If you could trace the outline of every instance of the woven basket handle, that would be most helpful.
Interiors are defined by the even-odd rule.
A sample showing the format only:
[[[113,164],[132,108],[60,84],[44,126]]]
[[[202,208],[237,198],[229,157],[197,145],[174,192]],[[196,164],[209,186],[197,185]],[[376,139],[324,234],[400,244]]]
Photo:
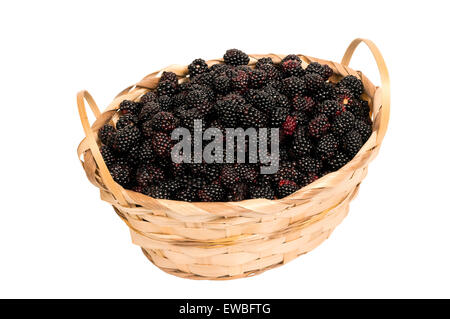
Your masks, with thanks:
[[[367,39],[357,38],[351,42],[346,51],[342,59],[341,64],[345,66],[348,66],[351,59],[355,50],[360,43],[363,42],[368,46],[372,53],[375,59],[380,73],[382,94],[382,106],[380,110],[381,117],[379,130],[377,137],[377,144],[379,145],[382,141],[386,133],[389,120],[390,110],[390,82],[389,75],[386,64],[382,55],[380,51],[377,47],[372,41]]]
[[[80,91],[77,95],[77,100],[78,110],[80,118],[86,137],[89,147],[96,162],[103,182],[108,190],[109,189],[121,206],[129,206],[116,182],[113,179],[104,161],[99,149],[94,132],[93,132],[87,116],[87,114],[84,100],[86,100],[90,107],[96,118],[98,118],[101,114],[98,107],[93,98],[87,91]]]

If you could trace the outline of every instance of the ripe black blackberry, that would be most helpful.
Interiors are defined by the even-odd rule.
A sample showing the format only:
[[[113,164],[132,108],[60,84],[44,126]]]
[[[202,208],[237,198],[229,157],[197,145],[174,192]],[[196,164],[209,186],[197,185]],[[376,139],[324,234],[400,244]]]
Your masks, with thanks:
[[[157,96],[154,91],[147,91],[140,99],[140,101],[143,105],[149,102],[155,102],[157,100]]]
[[[158,103],[160,106],[162,111],[170,111],[173,109],[172,98],[172,97],[167,95],[163,95],[158,97]]]
[[[322,161],[316,158],[309,156],[305,156],[300,158],[297,162],[297,166],[300,172],[304,174],[312,173],[317,174],[320,172],[323,166]]]
[[[229,65],[235,66],[242,65],[246,65],[248,64],[250,60],[247,54],[246,54],[240,50],[236,49],[231,49],[227,50],[223,57],[225,63]]]
[[[329,82],[324,82],[322,86],[315,92],[315,97],[314,97],[316,101],[321,102],[327,100],[336,100],[337,97],[335,88],[334,84],[333,84]]]
[[[215,91],[221,94],[226,94],[231,88],[231,80],[225,75],[221,75],[219,76],[214,78],[213,82]]]
[[[252,186],[249,188],[249,192],[250,198],[257,199],[259,198],[272,200],[275,199],[275,194],[273,190],[270,186]]]
[[[191,83],[196,84],[208,86],[208,87],[212,87],[213,85],[213,81],[214,75],[213,77],[213,72],[206,72],[197,75],[193,78],[191,79]]]
[[[360,120],[356,120],[354,126],[355,128],[361,136],[362,140],[363,144],[364,143],[368,140],[372,133],[372,126],[364,121]]]
[[[319,138],[323,136],[327,132],[330,127],[330,124],[326,115],[322,114],[318,114],[315,118],[311,120],[308,126],[309,132],[310,135],[315,138]]]
[[[158,185],[153,185],[148,188],[148,195],[151,197],[158,199],[170,199],[171,195],[169,191],[166,189]]]
[[[165,81],[161,81],[158,83],[157,90],[158,96],[172,96],[176,93],[177,89],[177,84],[171,81],[167,80]]]
[[[345,135],[343,139],[343,147],[347,154],[352,158],[356,155],[361,148],[363,144],[361,136],[356,130],[352,130]]]
[[[338,151],[335,155],[327,160],[327,164],[331,170],[332,169],[333,171],[339,169],[346,164],[349,160],[348,156],[343,152],[342,151]]]
[[[314,111],[316,104],[314,100],[310,97],[306,96],[303,96],[302,94],[298,94],[292,98],[292,105],[295,111],[302,111],[310,114]]]
[[[243,92],[247,89],[249,80],[249,74],[243,70],[234,70],[231,75],[231,85],[232,89]]]
[[[298,170],[296,166],[295,162],[286,161],[286,162],[281,163],[277,173],[274,174],[274,181],[278,183],[282,180],[287,180],[296,182],[300,180],[301,174]]]
[[[266,72],[260,69],[254,69],[249,72],[248,77],[248,83],[249,87],[254,88],[260,88],[266,84],[267,82],[267,76]]]
[[[124,164],[113,164],[110,168],[109,166],[109,171],[114,180],[115,181],[122,186],[125,187],[129,186],[131,179],[132,172],[130,167]]]
[[[169,133],[173,131],[178,125],[179,122],[177,118],[175,118],[173,114],[169,112],[160,112],[155,115],[151,121],[153,130],[158,131],[169,132]]]
[[[111,139],[116,133],[116,129],[111,125],[109,124],[105,124],[104,126],[99,129],[98,135],[101,142],[105,145],[110,145]]]
[[[240,180],[245,182],[248,183],[252,183],[256,182],[259,172],[257,171],[255,166],[251,164],[241,163],[243,164],[236,164],[236,169],[238,173]]]
[[[249,105],[245,105],[239,108],[238,117],[239,123],[245,128],[253,127],[254,128],[264,128],[267,123],[267,116],[263,113],[257,109]]]
[[[227,188],[231,188],[235,185],[241,182],[241,180],[238,171],[233,166],[229,165],[225,165],[222,169],[221,173],[220,180],[223,186]]]
[[[178,83],[178,79],[177,75],[173,72],[163,71],[163,73],[162,73],[159,81],[168,81],[172,82],[176,85]]]
[[[165,179],[165,174],[163,170],[159,167],[155,165],[151,164],[147,164],[140,166],[137,170],[136,175],[136,179],[137,183],[141,186],[147,186],[151,184],[157,184],[161,182]]]
[[[137,116],[130,113],[123,115],[117,120],[116,127],[117,129],[121,129],[129,125],[136,125],[138,122],[138,118]]]
[[[103,145],[102,145],[100,149],[100,152],[107,167],[111,167],[116,161],[116,156],[114,152],[109,146]]]
[[[327,117],[332,118],[342,113],[343,111],[342,107],[337,101],[331,100],[327,100],[320,104],[319,103],[318,109],[317,107],[318,112],[326,115]]]
[[[246,199],[247,193],[247,185],[244,183],[240,183],[236,185],[231,189],[229,190],[228,191],[226,195],[226,200],[229,201],[240,201]]]
[[[187,187],[178,192],[175,196],[176,201],[177,200],[189,202],[194,202],[198,200],[197,190],[191,187]]]
[[[304,76],[306,72],[305,71],[302,67],[302,65],[301,61],[293,60],[289,60],[285,61],[280,64],[280,68],[282,72],[284,77],[288,77],[293,76],[300,77]]]
[[[138,115],[143,105],[142,103],[128,100],[123,100],[119,105],[119,110],[123,113],[121,114],[126,114],[130,113],[134,115]]]
[[[328,134],[324,136],[318,141],[317,150],[317,152],[322,159],[324,160],[333,157],[336,152],[337,152],[338,148],[338,140],[332,135],[334,134]]]
[[[281,73],[277,67],[275,65],[271,64],[265,64],[256,69],[263,71],[266,75],[266,82],[269,83],[269,82],[278,86],[279,82],[279,81],[281,78]]]
[[[225,195],[225,190],[217,183],[213,183],[211,184],[206,186],[199,191],[198,194],[199,199],[204,202],[212,202],[221,201],[224,199]]]
[[[112,142],[112,147],[115,151],[120,152],[126,152],[130,150],[134,146],[139,143],[141,137],[141,133],[137,127],[133,125],[130,125],[118,130],[114,136],[114,140]]]
[[[170,137],[167,133],[161,132],[157,132],[153,135],[152,140],[152,147],[156,155],[163,158],[170,156],[171,146],[172,142]]]
[[[310,116],[305,112],[301,111],[295,111],[290,114],[295,118],[298,127],[299,126],[307,126],[310,120]]]
[[[294,60],[300,62],[301,62],[301,61],[300,57],[294,54],[290,54],[286,56],[281,60],[281,64],[282,63],[289,60]]]
[[[304,80],[300,78],[293,76],[286,78],[282,80],[281,88],[281,92],[291,98],[298,94],[302,95],[306,93],[306,88]]]
[[[299,157],[310,154],[313,149],[313,144],[309,137],[306,133],[304,129],[300,128],[294,134],[292,144],[292,150],[294,154],[298,157]]]
[[[359,97],[363,92],[364,89],[362,81],[355,76],[351,75],[345,77],[340,81],[339,81],[337,85],[338,87],[342,87],[348,89],[355,97]]]
[[[247,101],[252,104],[252,106],[265,113],[271,112],[275,106],[276,104],[276,100],[267,92],[263,90],[257,90],[251,89],[247,94]]]
[[[159,185],[163,190],[168,192],[170,194],[170,198],[169,199],[180,190],[182,189],[184,185],[183,184],[180,180],[174,179],[170,179],[168,180],[164,180],[159,183]]]
[[[157,101],[153,101],[145,104],[141,110],[139,114],[138,119],[140,123],[143,123],[152,119],[154,115],[163,110],[161,108]]]
[[[316,62],[311,62],[306,68],[306,73],[315,73],[320,75],[324,81],[328,80],[331,75],[333,74],[333,70],[327,65],[326,64],[322,65]]]
[[[152,140],[150,139],[145,139],[139,146],[138,150],[137,151],[137,156],[136,154],[138,161],[142,164],[146,164],[154,161],[155,159],[155,154],[152,147]]]
[[[304,80],[306,89],[310,92],[315,92],[320,89],[324,85],[324,81],[322,77],[319,75],[315,73],[307,73],[303,78]]]
[[[337,136],[343,136],[348,132],[354,128],[355,123],[355,119],[354,115],[350,112],[346,111],[337,116],[332,124],[332,132]]]
[[[277,128],[281,127],[286,120],[287,116],[290,114],[289,109],[288,109],[284,107],[277,107],[272,110],[270,118],[270,126],[276,128]]]
[[[208,66],[204,60],[200,58],[199,59],[195,59],[192,63],[188,65],[188,71],[191,78],[192,78],[198,75],[209,71]]]
[[[279,198],[283,198],[290,195],[300,189],[300,188],[297,183],[287,180],[281,180],[278,185],[277,190],[278,196]]]
[[[269,57],[264,57],[260,59],[259,58],[255,65],[255,68],[259,69],[260,68],[262,67],[260,66],[267,65],[272,65],[274,64],[272,59]]]

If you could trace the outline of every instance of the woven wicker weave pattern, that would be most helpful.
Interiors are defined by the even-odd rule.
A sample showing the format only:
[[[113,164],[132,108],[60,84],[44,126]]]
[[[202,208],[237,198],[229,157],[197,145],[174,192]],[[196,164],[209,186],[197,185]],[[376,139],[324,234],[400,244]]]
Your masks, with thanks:
[[[124,189],[113,181],[99,152],[98,129],[108,122],[117,120],[116,110],[123,99],[137,100],[150,89],[156,88],[161,71],[170,71],[176,73],[181,81],[185,80],[188,67],[175,65],[149,75],[135,85],[122,91],[107,108],[105,112],[101,113],[91,96],[85,91],[78,93],[78,106],[86,137],[78,147],[78,154],[88,179],[100,189],[101,198],[112,205],[115,211],[130,228],[133,243],[142,247],[143,252],[156,266],[173,275],[193,279],[231,279],[251,276],[286,263],[302,254],[307,253],[324,241],[348,213],[350,202],[357,193],[360,184],[367,173],[367,167],[377,154],[386,131],[389,115],[389,78],[383,58],[374,44],[368,40],[357,39],[352,43],[344,56],[342,64],[306,56],[299,55],[306,64],[314,61],[331,66],[335,74],[330,80],[335,81],[341,77],[350,74],[358,76],[363,82],[365,89],[364,93],[371,107],[373,123],[373,133],[358,154],[344,167],[319,179],[286,198],[277,200],[255,199],[236,202],[193,203],[155,199],[148,196]],[[383,88],[376,87],[361,73],[347,67],[356,46],[363,41],[371,48],[380,70]],[[88,102],[97,119],[91,128],[87,119],[84,98]],[[259,57],[268,56],[278,63],[285,55],[269,54],[265,55],[251,55],[250,65],[254,65]],[[209,65],[224,62],[219,59],[208,61]]]

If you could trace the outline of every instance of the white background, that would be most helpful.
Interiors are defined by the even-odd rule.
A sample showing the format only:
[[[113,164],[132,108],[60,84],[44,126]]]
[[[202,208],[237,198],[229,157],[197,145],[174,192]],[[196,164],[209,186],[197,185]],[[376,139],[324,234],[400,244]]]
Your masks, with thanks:
[[[450,231],[448,154],[449,136],[448,32],[450,25],[445,1],[308,1],[225,1],[121,1],[1,1],[0,8],[1,167],[0,244],[0,297],[51,297],[222,298],[411,297],[450,297]],[[392,78],[392,111],[389,129],[378,157],[372,164],[348,216],[327,241],[312,252],[284,266],[249,279],[220,282],[183,280],[166,274],[148,262],[137,246],[132,245],[127,227],[106,203],[100,200],[98,190],[89,183],[77,159],[76,147],[84,136],[76,109],[75,94],[79,90],[88,88],[103,109],[116,94],[147,74],[171,64],[187,64],[197,57],[209,59],[222,56],[226,49],[236,47],[250,53],[299,53],[339,61],[347,46],[354,37],[368,37],[378,45],[385,57]],[[375,64],[366,48],[357,49],[352,66],[363,71],[375,83],[380,83]]]

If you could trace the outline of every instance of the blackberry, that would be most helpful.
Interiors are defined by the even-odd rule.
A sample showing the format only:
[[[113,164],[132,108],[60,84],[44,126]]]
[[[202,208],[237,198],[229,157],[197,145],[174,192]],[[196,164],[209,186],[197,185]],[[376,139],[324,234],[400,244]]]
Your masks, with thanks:
[[[113,126],[109,124],[105,124],[104,126],[99,129],[98,134],[100,140],[103,144],[108,145],[110,144],[112,136],[113,138],[116,133],[116,129]]]
[[[322,168],[323,165],[321,160],[315,158],[310,156],[304,156],[297,161],[297,166],[300,172],[304,174],[312,173],[317,174],[319,173]]]
[[[332,157],[337,152],[338,146],[338,142],[335,137],[331,134],[327,134],[321,138],[320,139],[317,146],[317,151],[319,155],[320,155],[322,159],[327,159]]]
[[[356,97],[358,97],[363,93],[364,89],[362,81],[355,76],[351,75],[345,77],[338,82],[338,87],[342,87],[347,89]]]
[[[303,77],[304,79],[305,85],[307,90],[311,92],[315,92],[321,88],[323,86],[324,82],[323,78],[319,75],[315,73],[308,73]]]
[[[260,68],[262,67],[260,66],[267,65],[272,65],[274,64],[272,59],[269,57],[264,57],[260,59],[259,58],[255,65],[255,68],[259,69]]]
[[[294,54],[290,54],[288,55],[281,60],[281,63],[286,62],[284,61],[292,60],[296,61],[301,62],[301,58],[298,56]]]
[[[170,198],[171,197],[184,187],[181,181],[180,180],[172,179],[170,180],[166,180],[162,181],[159,185],[164,191],[166,191],[170,194]]]
[[[248,64],[250,60],[247,54],[237,49],[231,49],[227,50],[223,57],[225,63],[229,65],[235,66],[242,65],[246,65]]]
[[[100,152],[107,167],[111,167],[116,161],[116,156],[113,151],[109,146],[103,145],[102,145],[100,149]]]
[[[319,101],[320,102],[327,100],[334,100],[337,98],[336,93],[335,87],[332,83],[328,82],[324,82],[322,86],[315,92],[315,100]]]
[[[267,122],[267,117],[261,112],[257,109],[249,105],[246,105],[239,108],[239,113],[238,115],[240,124],[245,128],[251,127],[256,128],[264,128]]]
[[[302,67],[301,65],[301,61],[293,60],[288,60],[281,63],[280,66],[284,77],[288,77],[293,76],[301,77],[305,75],[305,71]]]
[[[346,111],[348,112],[344,112],[336,117],[332,125],[332,132],[337,136],[342,136],[354,128],[355,124],[355,119],[354,115],[350,112]]]
[[[238,184],[241,180],[238,172],[233,166],[227,165],[222,168],[220,179],[220,180],[222,184],[223,185],[228,188],[232,188],[234,185]]]
[[[247,99],[252,105],[252,106],[265,113],[271,112],[274,107],[275,107],[276,103],[276,102],[272,95],[271,95],[267,92],[263,90],[250,90],[247,95]]]
[[[214,87],[214,88],[218,93],[225,94],[230,90],[231,86],[231,82],[229,78],[225,75],[221,75],[213,79]]]
[[[250,198],[256,199],[260,198],[272,200],[275,199],[275,194],[273,190],[270,186],[251,186],[249,190]]]
[[[141,137],[141,133],[137,127],[133,125],[130,125],[118,130],[114,137],[112,144],[113,149],[119,152],[126,152],[130,150],[134,146],[138,143]]]
[[[160,106],[162,111],[171,111],[172,109],[172,97],[168,95],[163,95],[158,97],[158,103]]]
[[[301,95],[302,94],[297,94],[292,100],[292,105],[295,111],[302,111],[307,113],[311,113],[314,109],[316,104],[315,104],[314,100],[310,97]]]
[[[349,160],[348,156],[344,153],[340,151],[338,151],[335,156],[327,160],[327,165],[334,171],[339,169],[346,164]]]
[[[327,117],[331,118],[342,113],[342,106],[336,101],[331,100],[327,100],[325,101],[319,105],[317,109],[319,113],[325,114]]]
[[[354,97],[353,96],[350,90],[347,89],[342,87],[337,87],[336,90],[336,99],[342,106],[345,111],[346,109],[346,107],[355,103]]]
[[[290,116],[287,116],[285,121],[282,126],[282,130],[284,134],[288,135],[292,135],[295,131],[297,126],[297,118],[294,116],[288,115]]]
[[[153,118],[151,122],[152,122],[152,127],[154,131],[172,132],[178,125],[178,119],[174,117],[175,116],[171,113],[167,112],[158,112]]]
[[[139,114],[138,119],[140,123],[142,123],[152,119],[154,115],[161,111],[163,111],[162,110],[158,102],[147,102],[143,107]]]
[[[271,64],[265,64],[256,69],[263,71],[264,72],[265,72],[267,81],[273,83],[278,83],[281,77],[281,74],[279,70],[275,65]]]
[[[148,91],[140,98],[140,102],[144,105],[149,102],[155,102],[157,99],[157,95],[152,91]]]
[[[213,181],[219,179],[221,171],[221,167],[219,165],[211,164],[202,164],[201,172],[206,180],[211,181]]]
[[[324,81],[328,80],[329,76],[330,78],[332,74],[333,76],[333,70],[327,65],[326,64],[322,65],[316,62],[311,62],[306,68],[306,72],[309,73],[315,73],[320,75]]]
[[[291,98],[298,94],[303,94],[306,92],[306,88],[304,80],[294,76],[292,76],[286,78],[282,80],[281,89],[284,94]]]
[[[282,180],[288,180],[296,182],[300,179],[301,175],[301,174],[297,169],[295,164],[296,163],[287,161],[288,162],[281,163],[281,165],[278,170],[278,171],[274,176],[274,180],[275,182],[279,182]]]
[[[163,132],[157,132],[153,135],[152,140],[152,147],[157,156],[162,157],[166,157],[170,156],[171,146],[172,143],[169,135]]]
[[[313,148],[313,144],[312,142],[303,129],[299,129],[294,133],[292,145],[292,150],[297,157],[298,155],[298,157],[310,154]]]
[[[221,201],[224,199],[225,193],[224,189],[218,184],[214,183],[209,185],[208,185],[203,188],[198,192],[198,196],[201,201],[206,202],[214,202]]]
[[[274,109],[273,109],[271,113],[270,120],[270,126],[276,128],[277,128],[281,127],[286,120],[286,119],[289,114],[289,110],[286,108],[282,107],[278,107]]]
[[[197,191],[194,189],[190,187],[186,187],[188,188],[183,189],[176,194],[175,199],[182,201],[191,202],[197,201],[198,199]]]
[[[323,114],[320,114],[317,116],[309,122],[308,129],[309,129],[309,133],[312,137],[319,138],[325,134],[328,130],[330,126],[330,124],[327,117]]]
[[[137,170],[136,175],[136,179],[137,183],[141,186],[147,186],[151,184],[157,184],[165,179],[165,175],[163,170],[161,168],[151,164],[147,164],[140,166]]]
[[[117,120],[116,127],[118,129],[121,129],[129,125],[134,125],[138,123],[138,117],[130,113],[123,115]]]
[[[151,138],[154,134],[155,132],[153,128],[153,121],[151,120],[149,120],[145,122],[141,125],[141,131],[144,137],[149,138]]]
[[[343,139],[343,147],[346,151],[349,156],[353,158],[358,152],[361,148],[363,144],[361,136],[356,130],[352,130],[345,135]]]
[[[196,75],[192,80],[191,78],[191,83],[196,84],[208,86],[208,87],[212,87],[213,83],[213,73],[211,72],[206,72]]]
[[[233,188],[229,190],[226,196],[227,201],[241,201],[245,199],[246,199],[247,191],[247,186],[245,183],[242,183],[235,185]]]
[[[306,174],[301,176],[300,180],[298,184],[301,187],[307,186],[309,184],[313,182],[319,178],[319,177],[317,174],[313,173],[308,173]]]
[[[166,189],[160,186],[156,185],[151,185],[153,186],[149,187],[148,194],[151,197],[157,199],[170,199],[171,195],[170,192]]]
[[[295,182],[287,180],[281,180],[278,185],[277,190],[277,191],[279,198],[283,198],[290,195],[300,189],[300,187]]]
[[[113,164],[109,169],[110,173],[114,180],[115,181],[119,184],[124,187],[128,187],[130,183],[132,172],[131,174],[131,169],[129,166],[122,164]]]
[[[157,90],[158,96],[172,96],[176,93],[177,89],[177,85],[176,83],[169,80],[164,80],[166,81],[161,81],[158,83]]]
[[[355,128],[361,136],[363,144],[368,140],[372,133],[372,129],[371,125],[370,125],[365,122],[361,120],[356,120],[355,123]]]
[[[300,111],[295,111],[291,114],[294,116],[297,123],[297,125],[301,126],[305,126],[309,123],[310,119],[310,118],[306,112]]]
[[[266,72],[260,69],[254,69],[249,72],[248,79],[249,87],[254,88],[260,88],[266,84],[267,80],[267,76]]]
[[[143,105],[142,103],[128,100],[123,100],[119,105],[119,110],[123,113],[121,114],[126,114],[130,113],[134,115],[138,115]]]
[[[163,71],[163,73],[162,73],[159,81],[161,82],[168,81],[174,83],[175,85],[178,84],[178,79],[177,75],[173,72]]]
[[[254,183],[256,180],[258,176],[258,172],[257,171],[253,165],[249,164],[241,163],[243,164],[237,164],[236,167],[240,180],[241,180],[248,183]]]
[[[204,60],[200,58],[199,59],[195,59],[192,63],[188,65],[188,71],[191,78],[203,73],[207,72],[209,71],[208,66]]]
[[[236,70],[232,73],[231,80],[231,85],[232,89],[240,91],[244,91],[248,88],[249,77],[248,73],[243,70]]]

